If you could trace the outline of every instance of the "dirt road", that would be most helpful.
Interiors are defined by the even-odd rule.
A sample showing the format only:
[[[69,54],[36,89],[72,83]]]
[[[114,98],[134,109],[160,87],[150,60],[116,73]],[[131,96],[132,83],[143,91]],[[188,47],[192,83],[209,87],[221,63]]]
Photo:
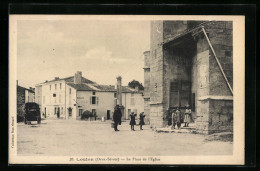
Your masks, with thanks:
[[[95,121],[91,122],[87,121],[65,120],[43,120],[41,125],[34,124],[30,125],[26,125],[23,123],[18,123],[17,130],[18,128],[17,143],[18,149],[17,151],[18,155],[27,156],[35,155],[48,156],[100,156],[98,155],[107,156],[120,156],[124,155],[129,156],[157,156],[194,155],[231,155],[232,153],[233,143],[229,142],[213,141],[205,141],[206,135],[178,133],[158,133],[150,129],[148,125],[143,126],[144,130],[140,132],[139,127],[136,127],[136,131],[130,131],[130,126],[128,122],[123,122],[121,126],[118,127],[120,131],[116,132],[110,127],[110,121],[103,122],[99,121]]]

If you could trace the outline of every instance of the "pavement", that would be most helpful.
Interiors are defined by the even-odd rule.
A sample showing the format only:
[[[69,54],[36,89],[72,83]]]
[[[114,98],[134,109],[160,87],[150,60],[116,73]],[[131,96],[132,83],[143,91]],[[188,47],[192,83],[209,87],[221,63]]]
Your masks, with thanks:
[[[111,121],[100,122],[100,120],[96,121],[63,120],[62,120],[52,119],[42,120],[41,125],[33,122],[30,126],[23,123],[18,123],[17,128],[18,131],[17,136],[17,154],[20,156],[181,156],[194,155],[198,156],[203,155],[232,155],[233,146],[233,142],[226,142],[215,140],[207,141],[208,135],[193,134],[188,131],[189,132],[183,133],[185,129],[181,129],[182,133],[178,133],[177,130],[166,132],[154,131],[147,125],[143,125],[143,131],[139,130],[139,126],[135,126],[135,131],[131,131],[130,128],[129,121],[123,122],[117,128],[121,131],[115,132],[111,127]]]

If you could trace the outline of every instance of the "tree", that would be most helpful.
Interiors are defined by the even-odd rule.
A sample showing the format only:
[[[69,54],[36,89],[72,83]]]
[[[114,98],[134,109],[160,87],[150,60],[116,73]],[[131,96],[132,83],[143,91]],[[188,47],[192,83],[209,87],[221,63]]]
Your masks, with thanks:
[[[142,84],[141,82],[140,84],[140,82],[136,80],[132,80],[132,81],[128,83],[128,86],[132,88],[136,88],[134,87],[138,86],[139,90],[144,90],[144,88]]]

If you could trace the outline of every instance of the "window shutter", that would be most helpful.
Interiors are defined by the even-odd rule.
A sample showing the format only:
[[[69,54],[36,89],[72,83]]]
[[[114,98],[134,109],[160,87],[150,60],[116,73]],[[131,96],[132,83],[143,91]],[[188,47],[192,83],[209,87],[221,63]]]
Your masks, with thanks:
[[[97,105],[99,102],[99,98],[97,96],[96,99]]]
[[[90,104],[92,104],[92,96],[90,96]]]

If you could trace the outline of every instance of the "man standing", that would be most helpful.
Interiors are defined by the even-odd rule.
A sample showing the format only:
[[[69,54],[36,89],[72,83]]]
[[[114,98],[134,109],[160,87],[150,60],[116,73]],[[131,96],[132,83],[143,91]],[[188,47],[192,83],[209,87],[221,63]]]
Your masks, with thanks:
[[[121,120],[122,114],[120,108],[119,110],[119,105],[117,105],[116,104],[114,113],[113,117],[114,125],[114,129],[115,131],[119,131],[117,128],[118,124],[122,125],[121,124]]]

